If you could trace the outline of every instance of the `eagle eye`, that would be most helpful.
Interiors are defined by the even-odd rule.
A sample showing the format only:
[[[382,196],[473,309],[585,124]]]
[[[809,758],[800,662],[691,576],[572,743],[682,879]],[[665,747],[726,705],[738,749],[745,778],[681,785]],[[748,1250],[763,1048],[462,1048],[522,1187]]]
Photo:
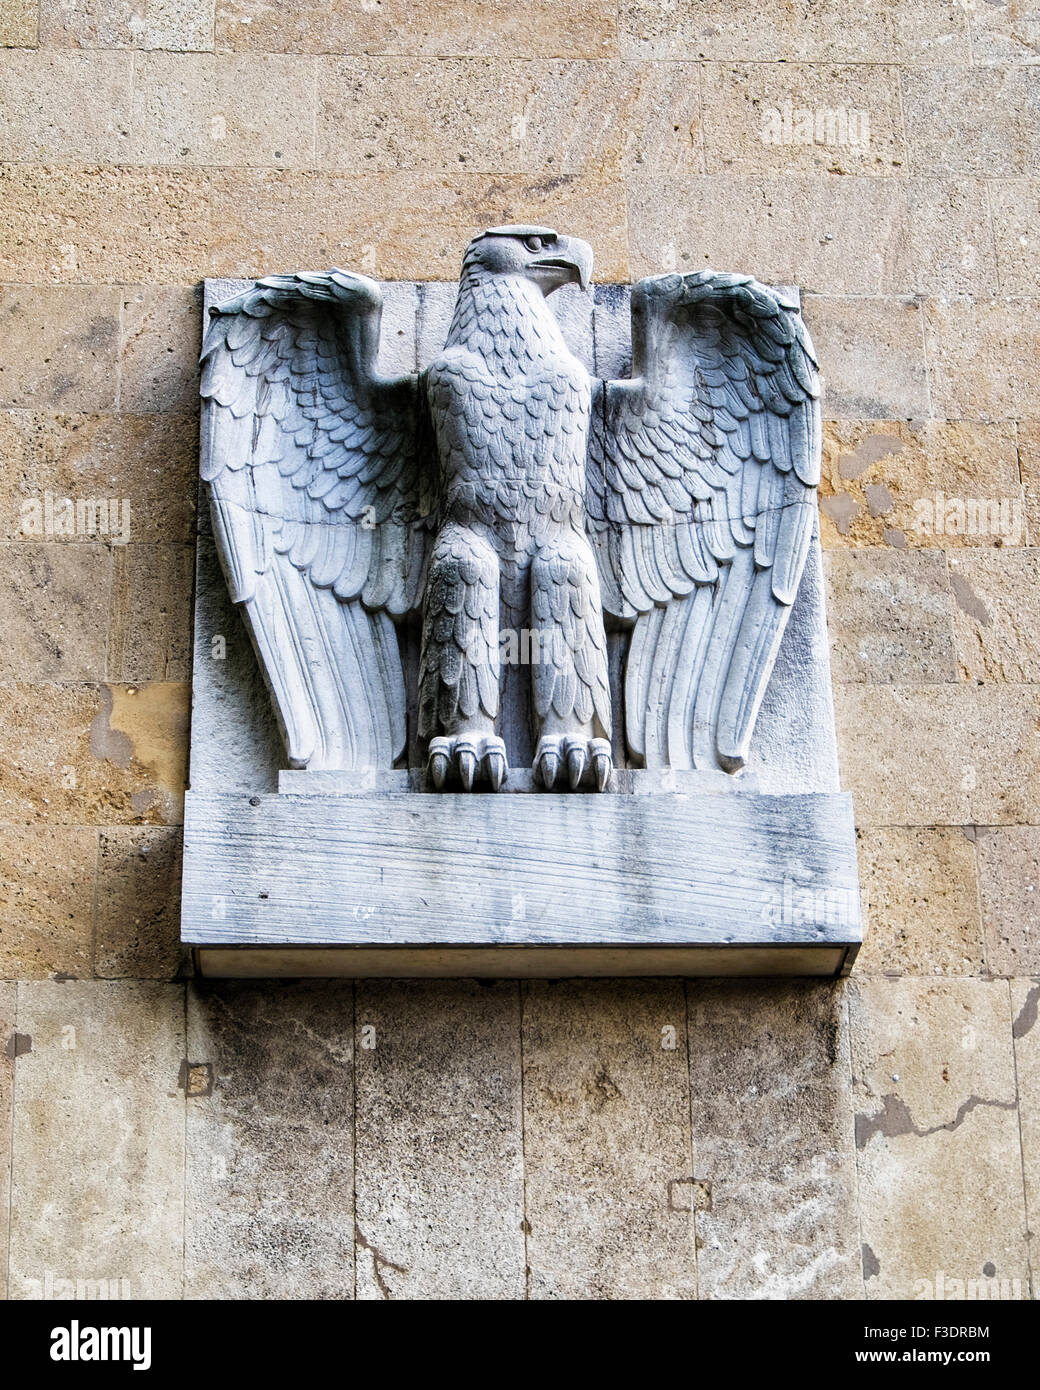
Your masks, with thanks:
[[[537,252],[543,249],[543,239],[539,236],[530,236],[524,238],[524,244],[527,249],[532,252]]]

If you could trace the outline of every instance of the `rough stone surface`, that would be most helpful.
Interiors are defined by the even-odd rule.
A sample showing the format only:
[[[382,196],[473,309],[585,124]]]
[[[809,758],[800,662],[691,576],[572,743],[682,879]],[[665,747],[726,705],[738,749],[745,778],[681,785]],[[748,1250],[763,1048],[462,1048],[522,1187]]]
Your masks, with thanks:
[[[695,1209],[699,1196],[691,1146],[684,993],[680,982],[531,982],[525,993],[523,1025],[524,1091],[524,1144],[529,1296],[536,1299],[601,1298],[696,1298]]]
[[[1010,1000],[1006,981],[861,980],[852,987],[854,1093],[862,1239],[871,1252],[870,1271],[864,1269],[868,1299],[933,1297],[937,1280],[1019,1280],[1019,1297],[1028,1296],[1029,1281]]]
[[[100,679],[104,674],[107,620],[111,597],[111,554],[106,546],[97,542],[78,545],[38,544],[28,538],[0,544],[0,611],[4,612],[7,638],[0,652],[0,681],[82,681]]]
[[[354,1101],[351,985],[308,984],[252,985],[205,982],[188,988],[188,1035],[182,1079],[186,1108],[186,1212],[184,1258],[185,1296],[192,1299],[287,1298],[350,1298],[354,1287]]]
[[[51,494],[53,507],[60,499],[106,499],[112,521],[111,503],[117,504],[118,533],[122,539],[124,518],[130,520],[124,538],[137,543],[186,542],[194,538],[197,479],[198,424],[195,416],[112,414],[92,415],[13,410],[0,412],[0,533],[4,539],[26,543],[25,522],[39,508],[46,522],[46,495]],[[78,533],[60,540],[63,545],[94,542],[106,536]]]
[[[1040,683],[1040,605],[1036,602],[1040,587],[1040,551],[1033,549],[1014,549],[1007,547],[950,556],[951,587],[955,602],[954,621],[959,659],[966,679],[1034,684]]]
[[[820,493],[821,538],[824,548],[885,546],[898,549],[933,548],[948,551],[1006,544],[1006,538],[978,526],[979,502],[998,505],[1012,532],[1025,504],[1015,427],[1009,424],[921,419],[878,421],[828,420],[824,424],[823,471]],[[976,523],[969,531],[968,500],[974,502]]]
[[[426,54],[449,57],[472,54],[525,57],[600,57],[615,52],[616,4],[601,0],[576,3],[572,0],[534,0],[519,7],[511,0],[481,0],[448,10],[438,5],[417,6],[405,0],[383,0],[378,4],[355,6],[329,5],[318,0],[289,5],[272,5],[261,0],[226,0],[217,9],[217,47],[264,52],[384,54]]]
[[[93,914],[96,886],[97,830],[86,826],[30,827],[6,825],[0,829],[0,978],[90,977],[93,972],[92,952]]]
[[[98,874],[104,890],[98,899],[95,925],[94,968],[98,977],[173,979],[186,954],[179,944],[181,837],[178,827],[114,826],[101,830],[98,852]]]
[[[992,972],[1002,975],[1040,974],[1040,830],[1033,826],[979,827],[978,838],[979,890],[988,964]]]
[[[953,682],[957,676],[950,583],[944,556],[936,553],[869,550],[837,550],[827,554],[825,569],[828,581],[833,679],[840,682],[904,683]]]
[[[174,51],[211,49],[213,42],[213,0],[86,0],[40,0],[40,41],[52,47],[162,49]]]
[[[113,408],[116,402],[119,301],[118,293],[108,288],[32,286],[0,288],[0,318],[5,336],[4,364],[0,365],[0,407],[37,408],[44,400],[54,410],[98,412]]]
[[[852,1124],[848,1109],[849,1045],[846,1011],[841,987],[799,983],[778,985],[691,982],[688,987],[690,1076],[695,1174],[711,1198],[697,1218],[699,1283],[701,1298],[860,1298],[862,1293],[858,1243],[851,1219],[856,1203],[852,1158]]]
[[[1011,996],[1015,1058],[1020,1098],[1020,1127],[1023,1155],[1026,1202],[1031,1234],[1030,1244],[1035,1292],[1035,1265],[1039,1239],[1035,1228],[1037,1214],[1040,1210],[1040,1029],[1036,1028],[1038,1007],[1040,1000],[1040,981],[1029,979],[1011,981]]]
[[[975,832],[970,826],[914,827],[883,827],[860,831],[860,881],[864,899],[865,941],[856,962],[856,974],[973,975],[981,973],[987,966],[979,920]]]
[[[132,1298],[180,1297],[184,1209],[184,1099],[177,1082],[185,1050],[183,991],[178,986],[128,982],[21,983],[18,987],[18,1029],[26,1041],[16,1063],[18,1103],[14,1115],[9,1297],[40,1298],[46,1280],[124,1281]]]
[[[0,983],[0,1038],[5,1042],[0,1051],[0,1298],[7,1299],[8,1241],[10,1205],[11,1152],[15,1049],[13,1040],[16,1035],[17,1001],[17,986],[13,983]]]
[[[525,1296],[524,1161],[522,1155],[520,1009],[519,984],[509,982],[358,981],[355,1004],[357,1297],[363,1299],[516,1299]]]

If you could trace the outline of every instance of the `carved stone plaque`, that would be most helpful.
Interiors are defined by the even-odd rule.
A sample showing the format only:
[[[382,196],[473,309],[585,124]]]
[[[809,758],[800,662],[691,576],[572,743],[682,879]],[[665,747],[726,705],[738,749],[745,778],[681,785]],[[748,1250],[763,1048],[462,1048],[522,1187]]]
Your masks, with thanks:
[[[838,974],[850,968],[861,934],[851,802],[838,790],[815,499],[819,468],[819,379],[795,292],[712,271],[590,289],[591,249],[548,228],[501,227],[473,239],[458,284],[377,284],[348,272],[207,282],[194,684],[190,789],[186,801],[182,933],[203,973],[222,975]]]

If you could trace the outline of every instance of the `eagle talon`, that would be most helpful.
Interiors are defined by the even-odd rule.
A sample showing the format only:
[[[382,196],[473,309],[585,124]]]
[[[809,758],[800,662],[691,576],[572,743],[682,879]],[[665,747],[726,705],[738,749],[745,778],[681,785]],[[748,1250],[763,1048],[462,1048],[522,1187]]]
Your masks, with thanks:
[[[504,741],[495,735],[464,735],[442,735],[431,739],[428,752],[427,771],[435,789],[442,790],[454,772],[463,791],[470,792],[483,774],[493,791],[498,791],[506,779],[508,766]]]
[[[580,735],[543,735],[539,741],[534,760],[535,778],[546,790],[552,790],[564,767],[569,788],[576,791],[584,783],[591,781],[597,791],[606,791],[613,765],[609,741],[601,738],[588,739]]]

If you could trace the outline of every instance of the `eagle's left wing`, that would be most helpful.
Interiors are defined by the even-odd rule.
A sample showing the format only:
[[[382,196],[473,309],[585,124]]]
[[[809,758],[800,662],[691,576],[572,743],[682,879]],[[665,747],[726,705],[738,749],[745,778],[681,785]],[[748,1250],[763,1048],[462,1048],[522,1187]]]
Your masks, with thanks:
[[[605,610],[634,624],[625,677],[626,739],[631,753],[649,767],[740,769],[746,761],[754,724],[798,586],[813,532],[820,467],[819,378],[812,345],[796,306],[750,277],[703,272],[652,277],[639,282],[632,291],[633,377],[599,384],[590,434],[587,493],[589,528],[599,567]]]

